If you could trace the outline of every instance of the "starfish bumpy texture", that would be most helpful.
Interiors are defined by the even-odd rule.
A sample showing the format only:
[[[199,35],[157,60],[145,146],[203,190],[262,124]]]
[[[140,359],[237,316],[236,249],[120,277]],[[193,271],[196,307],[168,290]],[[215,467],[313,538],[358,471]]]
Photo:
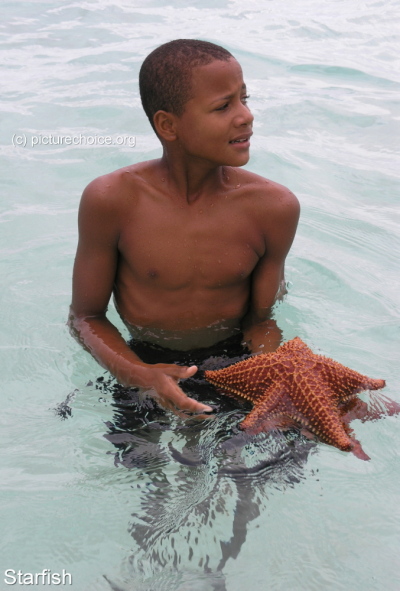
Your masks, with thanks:
[[[285,430],[296,426],[301,428],[306,435],[314,434],[322,441],[338,448],[343,451],[351,451],[361,459],[369,459],[358,442],[353,436],[348,423],[355,418],[363,420],[379,418],[384,414],[394,414],[400,412],[400,405],[393,401],[381,398],[381,408],[376,404],[371,408],[355,395],[364,390],[378,390],[385,386],[385,380],[373,379],[358,373],[329,358],[315,354],[300,338],[296,337],[278,348],[274,353],[256,355],[245,360],[220,370],[204,372],[206,379],[227,394],[235,398],[249,401],[255,406],[239,426],[250,434],[277,429]]]

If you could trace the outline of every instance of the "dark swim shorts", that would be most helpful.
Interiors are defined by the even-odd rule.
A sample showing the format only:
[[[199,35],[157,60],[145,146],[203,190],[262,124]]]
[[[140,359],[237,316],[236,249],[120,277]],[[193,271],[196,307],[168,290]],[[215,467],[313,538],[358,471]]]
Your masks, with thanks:
[[[238,333],[209,347],[195,349],[187,351],[183,351],[166,348],[162,346],[143,341],[133,339],[128,342],[129,347],[138,355],[140,359],[146,363],[152,364],[161,363],[172,363],[180,365],[196,365],[202,367],[206,363],[205,369],[209,369],[209,364],[216,364],[216,367],[222,367],[249,356],[250,352],[243,344],[243,337],[242,333]]]

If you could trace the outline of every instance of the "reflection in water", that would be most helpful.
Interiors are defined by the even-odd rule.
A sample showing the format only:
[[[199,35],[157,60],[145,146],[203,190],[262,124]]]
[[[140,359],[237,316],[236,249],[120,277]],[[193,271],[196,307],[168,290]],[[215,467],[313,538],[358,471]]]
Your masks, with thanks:
[[[309,453],[315,444],[305,439],[296,432],[261,434],[255,437],[246,435],[237,426],[248,409],[229,399],[219,395],[202,377],[201,370],[197,376],[182,383],[184,390],[191,396],[217,408],[216,417],[205,421],[181,420],[157,407],[150,399],[140,400],[138,392],[104,384],[104,388],[113,390],[115,414],[106,437],[117,448],[115,463],[136,471],[135,490],[138,500],[137,509],[132,516],[130,532],[138,547],[125,563],[123,578],[119,583],[108,580],[112,589],[124,591],[131,590],[226,590],[223,571],[228,559],[236,559],[246,539],[248,525],[266,508],[271,487],[282,490],[299,482]],[[220,367],[238,359],[215,357],[198,364],[202,370]]]

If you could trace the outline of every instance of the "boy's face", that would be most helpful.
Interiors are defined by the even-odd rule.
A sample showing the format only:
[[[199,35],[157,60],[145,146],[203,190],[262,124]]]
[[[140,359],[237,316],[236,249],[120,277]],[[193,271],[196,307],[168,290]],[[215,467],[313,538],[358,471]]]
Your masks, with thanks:
[[[177,137],[186,153],[218,165],[241,166],[247,163],[249,159],[250,138],[252,134],[252,127],[253,117],[246,103],[247,96],[241,68],[238,62],[233,58],[226,62],[218,60],[214,61],[207,65],[194,68],[192,75],[192,98],[187,101],[184,112],[177,120]]]

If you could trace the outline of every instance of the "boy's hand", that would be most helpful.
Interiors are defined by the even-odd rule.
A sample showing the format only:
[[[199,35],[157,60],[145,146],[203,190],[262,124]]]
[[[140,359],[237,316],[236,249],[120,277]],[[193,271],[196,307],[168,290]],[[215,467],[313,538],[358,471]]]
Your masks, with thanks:
[[[144,375],[142,377],[141,382],[146,382],[140,387],[147,391],[146,393],[155,399],[158,404],[164,408],[170,410],[183,418],[187,417],[187,413],[197,414],[196,418],[201,419],[210,418],[210,415],[203,415],[198,413],[211,413],[213,409],[187,396],[178,385],[179,379],[186,379],[193,376],[197,371],[197,366],[185,367],[173,364],[162,364],[157,364],[146,366]]]

